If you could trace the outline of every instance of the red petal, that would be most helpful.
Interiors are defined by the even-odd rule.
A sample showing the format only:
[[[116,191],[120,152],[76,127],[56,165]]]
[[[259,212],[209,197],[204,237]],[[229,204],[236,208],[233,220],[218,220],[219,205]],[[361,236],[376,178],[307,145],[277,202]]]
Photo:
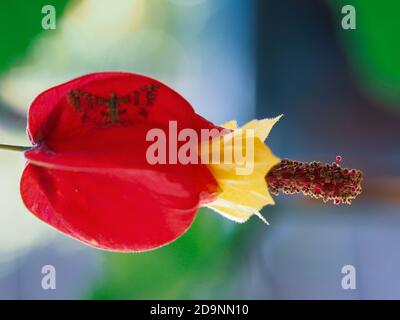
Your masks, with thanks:
[[[106,136],[113,136],[113,131],[119,131],[120,135],[114,139],[114,143],[122,140],[125,136],[128,140],[132,137],[128,134],[120,134],[126,129],[146,124],[152,127],[167,127],[170,120],[176,120],[180,128],[192,128],[197,129],[214,127],[211,123],[196,114],[188,102],[175,91],[158,81],[141,75],[118,72],[102,72],[83,76],[52,88],[40,94],[34,101],[29,109],[28,122],[28,133],[33,144],[39,144],[45,142],[48,147],[55,151],[67,149],[68,150],[85,147],[90,147],[101,131]],[[72,90],[109,100],[111,93],[115,93],[118,98],[130,96],[130,103],[120,102],[126,113],[121,118],[121,125],[107,125],[107,120],[103,114],[109,111],[105,105],[97,104],[91,108],[88,104],[88,98],[80,97],[80,110],[73,106],[69,97]],[[154,102],[148,105],[146,100],[147,88],[150,84],[156,86]],[[139,106],[134,105],[134,92],[139,92]],[[149,114],[145,117],[140,114],[143,108]],[[106,145],[108,140],[101,144]]]
[[[190,175],[176,177],[175,181],[168,179],[172,175],[137,173],[122,174],[110,173],[91,173],[73,172],[49,169],[32,165],[28,165],[25,169],[21,182],[21,193],[25,204],[29,210],[41,219],[64,233],[96,247],[109,250],[128,251],[142,251],[157,248],[174,240],[186,231],[194,219],[199,203],[199,199],[194,188]],[[144,185],[142,181],[146,181],[150,185]],[[162,185],[162,188],[155,188],[156,185]]]
[[[218,188],[216,181],[205,165],[150,165],[146,159],[146,151],[151,142],[146,142],[146,133],[153,128],[167,128],[170,120],[178,121],[178,129],[191,128],[198,131],[202,128],[214,128],[213,124],[197,115],[186,100],[170,88],[155,80],[143,76],[126,73],[100,73],[84,76],[48,90],[36,98],[29,111],[28,133],[36,147],[26,153],[29,163],[21,180],[21,192],[25,205],[38,217],[65,233],[87,243],[103,249],[126,251],[141,251],[155,248],[174,240],[190,226],[201,201],[208,201],[213,198]],[[130,96],[118,106],[125,111],[113,119],[110,115],[110,107],[99,102],[111,98],[111,92],[118,98]],[[146,90],[152,86],[157,86],[156,96],[149,102]],[[79,92],[79,104],[74,104],[72,92]],[[138,97],[131,92],[140,92],[139,101],[133,100]]]

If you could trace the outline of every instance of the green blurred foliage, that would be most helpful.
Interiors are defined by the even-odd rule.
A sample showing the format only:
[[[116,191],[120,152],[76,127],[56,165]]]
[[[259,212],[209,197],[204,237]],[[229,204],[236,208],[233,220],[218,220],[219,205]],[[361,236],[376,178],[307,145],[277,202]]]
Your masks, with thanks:
[[[0,6],[0,31],[0,41],[1,45],[0,56],[0,72],[3,72],[23,57],[31,45],[34,38],[41,32],[53,32],[43,30],[41,24],[44,14],[41,13],[43,5],[51,5],[55,6],[57,18],[60,18],[69,0],[14,0],[12,1],[1,1]]]
[[[248,239],[249,229],[256,225],[265,227],[258,219],[254,219],[246,224],[238,225],[233,222],[229,221],[208,209],[201,209],[191,227],[184,235],[174,242],[164,247],[148,252],[132,254],[120,253],[103,253],[103,276],[97,282],[87,298],[96,299],[186,299],[205,298],[209,299],[226,297],[231,278],[233,277],[239,264],[237,259]]]
[[[400,43],[399,39],[400,25],[400,1],[396,0],[339,0],[337,1],[328,1],[332,6],[338,19],[337,27],[340,35],[345,42],[345,47],[348,51],[351,63],[358,76],[359,79],[370,92],[384,100],[393,107],[400,108]],[[341,27],[341,20],[344,15],[340,11],[344,5],[353,5],[356,10],[356,30],[343,30]]]

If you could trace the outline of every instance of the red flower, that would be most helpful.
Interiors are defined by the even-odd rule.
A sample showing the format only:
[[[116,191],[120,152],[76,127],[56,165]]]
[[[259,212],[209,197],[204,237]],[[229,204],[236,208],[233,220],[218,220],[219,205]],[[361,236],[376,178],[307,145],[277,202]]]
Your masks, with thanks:
[[[26,207],[39,218],[64,233],[98,248],[121,251],[142,251],[157,248],[174,240],[186,231],[193,222],[199,205],[215,198],[219,186],[205,164],[150,165],[146,159],[146,133],[152,128],[167,129],[170,120],[176,120],[179,129],[190,128],[197,130],[216,127],[195,113],[189,103],[177,93],[158,81],[141,75],[115,72],[87,75],[52,88],[39,95],[29,109],[28,132],[33,148],[25,152],[28,162],[21,180],[21,194]]]
[[[350,204],[361,192],[362,173],[358,170],[343,168],[339,165],[340,159],[330,165],[318,162],[306,163],[277,158],[264,143],[273,126],[281,117],[251,121],[238,130],[235,120],[218,127],[196,114],[188,102],[177,93],[160,82],[144,76],[126,73],[113,72],[90,74],[50,89],[39,95],[31,105],[28,120],[28,134],[33,144],[32,148],[4,145],[0,145],[2,149],[23,150],[28,161],[21,180],[21,195],[26,206],[33,214],[62,232],[86,243],[102,249],[134,252],[154,249],[173,241],[189,228],[200,205],[205,205],[233,221],[244,222],[254,215],[267,222],[259,211],[265,206],[275,202],[268,191],[276,195],[281,191],[288,193],[299,193],[326,201]],[[202,162],[219,154],[226,161]],[[203,137],[204,129],[216,131],[216,136]],[[168,160],[158,146],[168,149]],[[155,157],[147,158],[150,149]],[[160,131],[169,137],[158,135]]]

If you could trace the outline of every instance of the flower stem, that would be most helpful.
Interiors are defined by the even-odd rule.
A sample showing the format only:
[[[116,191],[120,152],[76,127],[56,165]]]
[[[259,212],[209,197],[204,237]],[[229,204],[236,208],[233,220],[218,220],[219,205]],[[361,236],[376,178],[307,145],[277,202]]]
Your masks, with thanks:
[[[0,149],[8,150],[12,151],[16,151],[23,152],[30,149],[32,147],[20,146],[10,145],[4,144],[0,144]]]

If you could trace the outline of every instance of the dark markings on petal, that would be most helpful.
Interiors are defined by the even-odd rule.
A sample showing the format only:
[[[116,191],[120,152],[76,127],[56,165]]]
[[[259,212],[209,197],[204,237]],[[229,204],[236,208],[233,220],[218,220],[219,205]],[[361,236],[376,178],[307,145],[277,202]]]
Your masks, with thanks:
[[[111,125],[130,125],[142,119],[146,119],[149,114],[149,108],[155,103],[157,96],[157,90],[159,86],[156,84],[149,84],[141,87],[119,98],[115,92],[110,92],[109,97],[105,98],[86,92],[78,90],[72,90],[67,93],[67,99],[69,103],[75,111],[81,114],[82,123],[91,123],[101,127],[107,127]]]

